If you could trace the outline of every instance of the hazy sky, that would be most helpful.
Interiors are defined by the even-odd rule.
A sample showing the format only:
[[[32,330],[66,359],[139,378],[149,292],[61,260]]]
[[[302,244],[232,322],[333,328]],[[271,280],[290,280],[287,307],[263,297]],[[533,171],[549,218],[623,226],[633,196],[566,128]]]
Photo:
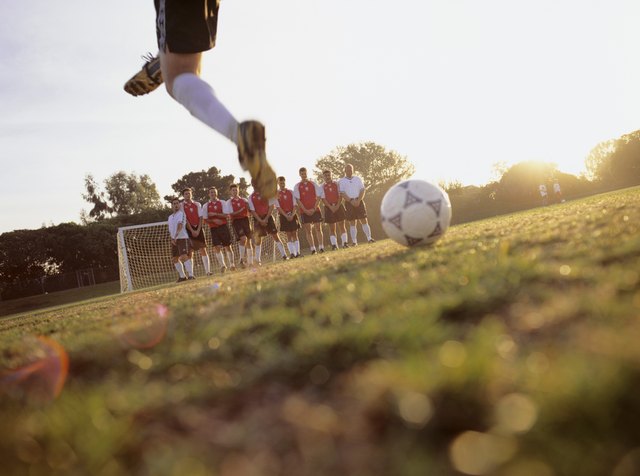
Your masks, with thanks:
[[[588,151],[601,141],[640,129],[640,27],[640,3],[636,0],[222,0],[217,47],[205,56],[203,75],[238,119],[258,118],[267,124],[268,154],[278,173],[295,183],[299,166],[313,167],[316,160],[340,145],[372,140],[406,157],[417,166],[418,175],[430,181],[458,180],[465,184],[486,184],[497,161],[512,163],[533,159],[555,162],[563,172],[580,174]],[[122,91],[122,84],[142,65],[141,54],[156,51],[153,1],[145,0],[86,1],[4,0],[0,3],[0,106],[0,157],[3,181],[0,190],[0,232],[79,220],[79,212],[91,206],[82,200],[84,176],[89,172],[100,182],[118,170],[150,175],[162,196],[171,192],[170,185],[184,174],[216,166],[226,174],[241,175],[234,146],[195,120],[161,89],[146,97],[132,98]]]

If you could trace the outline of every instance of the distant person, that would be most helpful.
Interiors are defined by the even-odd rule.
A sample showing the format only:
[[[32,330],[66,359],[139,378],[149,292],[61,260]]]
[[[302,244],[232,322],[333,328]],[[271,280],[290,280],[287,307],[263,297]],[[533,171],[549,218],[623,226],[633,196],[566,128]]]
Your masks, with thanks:
[[[359,176],[353,175],[354,169],[352,164],[345,164],[345,177],[341,178],[338,183],[340,192],[345,204],[345,212],[346,218],[349,224],[352,245],[357,245],[357,222],[359,221],[368,242],[372,244],[375,240],[372,237],[370,227],[368,223],[366,205],[364,201],[366,190],[363,181]]]
[[[190,258],[190,241],[186,229],[186,218],[181,206],[181,201],[177,198],[173,198],[171,203],[173,212],[168,218],[168,225],[171,242],[171,249],[172,261],[179,276],[177,282],[182,282],[188,280],[184,270],[186,269],[189,279],[193,279],[193,271],[192,262]]]
[[[229,189],[231,196],[227,203],[227,212],[230,216],[232,221],[232,226],[239,244],[239,265],[244,268],[248,264],[250,267],[253,263],[252,246],[252,238],[253,232],[249,218],[249,204],[247,199],[239,196],[239,192],[238,185],[234,183],[230,185]]]
[[[342,231],[341,235],[342,247],[348,247],[348,239],[345,224],[345,211],[343,203],[343,198],[340,194],[339,190],[338,183],[334,181],[330,170],[324,170],[323,173],[324,182],[322,186],[323,188],[323,196],[322,201],[324,205],[324,222],[328,224],[330,231],[330,242],[333,250],[338,250],[337,231],[338,224]]]
[[[565,201],[562,194],[561,187],[557,178],[554,180],[553,189],[556,201],[562,203],[566,202]]]
[[[254,220],[254,241],[255,247],[254,256],[256,265],[261,266],[262,238],[268,235],[271,236],[281,256],[282,261],[288,259],[286,254],[272,215],[276,201],[275,199],[266,199],[260,195],[259,191],[254,191],[249,198],[249,207]]]
[[[268,199],[276,196],[276,175],[267,161],[265,150],[265,127],[258,121],[246,121],[239,124],[236,120],[216,96],[211,86],[200,77],[202,53],[215,47],[219,6],[220,0],[155,0],[157,41],[159,50],[158,57],[150,57],[142,69],[127,82],[124,87],[125,91],[135,96],[146,94],[157,88],[163,81],[170,96],[187,109],[195,117],[236,144],[238,149],[239,162],[244,169],[249,171],[257,189]]]
[[[191,243],[192,248],[191,252],[193,256],[193,250],[197,250],[202,261],[206,276],[211,276],[210,267],[210,262],[208,254],[205,236],[203,228],[203,220],[201,214],[201,203],[192,200],[193,190],[188,187],[182,190],[182,194],[184,199],[182,204],[186,219],[186,227]]]
[[[235,270],[234,254],[231,245],[231,236],[225,202],[219,199],[217,190],[214,186],[209,189],[209,201],[202,206],[201,213],[203,220],[208,224],[210,232],[213,251],[219,264],[221,273],[226,272],[228,268],[225,260],[224,251],[227,255],[227,260],[230,269]]]
[[[541,198],[542,205],[547,205],[548,203],[548,197],[547,188],[545,184],[540,184],[539,187],[539,191]]]
[[[287,236],[287,247],[290,254],[289,258],[300,257],[300,244],[298,234],[300,226],[298,219],[296,202],[292,190],[286,188],[286,178],[281,175],[278,179],[278,200],[276,205],[279,215],[280,231],[285,232]]]
[[[322,217],[319,205],[322,198],[322,188],[312,181],[307,178],[307,170],[304,166],[299,169],[299,175],[301,179],[294,187],[294,195],[298,207],[301,213],[301,221],[310,249],[312,255],[317,252],[324,253],[323,235],[321,225],[322,221]],[[319,246],[316,251],[316,244]]]

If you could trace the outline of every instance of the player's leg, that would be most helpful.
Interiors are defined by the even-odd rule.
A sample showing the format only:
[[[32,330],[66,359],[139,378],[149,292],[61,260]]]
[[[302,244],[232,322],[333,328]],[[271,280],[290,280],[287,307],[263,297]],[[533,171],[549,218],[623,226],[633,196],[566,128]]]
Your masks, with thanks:
[[[210,276],[211,274],[210,261],[206,245],[206,242],[203,241],[202,246],[199,250],[199,254],[204,267],[205,275]],[[204,239],[204,235],[202,238]]]
[[[332,250],[336,250],[338,247],[337,237],[336,235],[337,225],[334,221],[333,223],[328,223],[330,234],[330,241],[332,248]]]
[[[312,232],[313,224],[313,223],[308,222],[303,224],[304,233],[310,248],[311,254],[315,254],[316,253],[316,249],[314,240]]]
[[[316,243],[318,247],[318,251],[321,253],[325,252],[324,251],[324,238],[321,219],[319,219],[315,224],[315,233]]]
[[[369,243],[373,243],[375,240],[372,238],[371,231],[370,227],[368,223],[368,219],[365,217],[361,219],[360,220],[361,227]]]
[[[254,254],[255,261],[257,265],[261,265],[262,238],[263,239],[262,233],[258,232],[255,234],[254,241],[255,241]]]

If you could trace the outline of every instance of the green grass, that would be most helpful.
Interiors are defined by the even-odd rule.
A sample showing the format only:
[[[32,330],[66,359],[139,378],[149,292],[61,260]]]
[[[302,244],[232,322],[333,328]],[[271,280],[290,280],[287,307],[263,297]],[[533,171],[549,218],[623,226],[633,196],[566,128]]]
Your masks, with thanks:
[[[38,295],[5,301],[0,301],[0,317],[37,311],[37,310],[59,306],[100,297],[108,296],[120,293],[120,285],[119,281],[114,281],[95,285]]]
[[[31,336],[44,335],[60,343],[68,352],[71,370],[59,398],[48,402],[31,387],[12,385],[0,400],[0,458],[6,474],[270,475],[421,475],[489,474],[504,476],[638,475],[640,431],[640,189],[636,188],[454,227],[433,248],[407,249],[387,241],[181,285],[173,285],[0,320],[0,366],[16,370],[42,352]],[[169,309],[168,321],[156,318],[159,303]]]

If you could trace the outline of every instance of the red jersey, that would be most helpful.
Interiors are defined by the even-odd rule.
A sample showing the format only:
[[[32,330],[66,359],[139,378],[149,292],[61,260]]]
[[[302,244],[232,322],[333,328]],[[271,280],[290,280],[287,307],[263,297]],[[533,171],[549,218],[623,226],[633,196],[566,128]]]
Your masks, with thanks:
[[[248,211],[248,204],[247,200],[241,197],[232,198],[227,201],[232,211],[236,212],[240,210],[244,210],[240,213],[232,215],[232,219],[235,220],[248,217],[249,212]]]
[[[224,208],[224,203],[220,199],[215,201],[208,201],[205,207],[205,219],[211,228],[216,228],[223,225],[227,225],[227,219],[219,216],[209,217],[209,213],[213,213],[220,214],[225,213]]]
[[[316,208],[315,206],[320,193],[318,193],[315,182],[309,181],[303,182],[299,182],[295,187],[294,192],[295,196],[299,199],[305,208],[309,210]]]
[[[190,202],[184,201],[183,206],[184,212],[188,222],[193,228],[197,227],[200,223],[200,211],[201,207],[200,203],[192,201]]]
[[[338,184],[335,182],[331,182],[323,184],[324,198],[332,205],[336,205],[339,201],[340,195],[339,197]]]
[[[283,211],[288,213],[293,212],[294,208],[294,201],[293,192],[288,189],[283,190],[278,190],[278,198],[279,206]]]
[[[269,200],[264,198],[257,192],[253,192],[249,198],[250,204],[250,208],[258,214],[261,218],[267,215],[269,211]]]

